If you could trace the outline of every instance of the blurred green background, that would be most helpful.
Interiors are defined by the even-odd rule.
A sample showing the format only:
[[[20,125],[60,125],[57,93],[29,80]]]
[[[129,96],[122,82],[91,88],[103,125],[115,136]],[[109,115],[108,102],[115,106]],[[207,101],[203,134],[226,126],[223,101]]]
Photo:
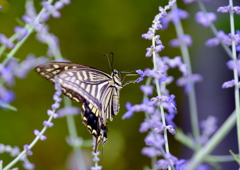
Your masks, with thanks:
[[[101,55],[113,51],[115,55],[113,67],[118,70],[133,70],[149,68],[153,67],[151,58],[145,58],[146,48],[151,45],[151,41],[140,38],[142,34],[147,32],[152,23],[153,18],[158,12],[158,6],[164,6],[168,1],[162,1],[150,0],[146,1],[132,0],[99,0],[97,1],[72,1],[70,5],[66,6],[60,10],[62,17],[58,19],[52,18],[46,23],[50,25],[50,32],[59,38],[61,52],[64,58],[76,63],[88,65],[110,73],[110,70],[106,58]],[[19,112],[6,111],[0,110],[0,143],[7,144],[12,146],[16,145],[21,147],[25,144],[29,144],[34,138],[33,130],[42,128],[42,122],[48,118],[45,110],[50,109],[53,100],[54,88],[52,84],[48,82],[33,71],[24,79],[17,79],[14,87],[10,88],[16,93],[16,100],[11,104],[17,108]],[[108,141],[105,145],[103,159],[100,163],[107,170],[113,169],[118,170],[142,169],[146,165],[150,165],[150,159],[145,156],[141,155],[141,150],[144,146],[143,140],[146,134],[141,134],[138,130],[144,118],[143,113],[136,113],[131,119],[123,120],[121,118],[126,111],[125,107],[125,103],[129,101],[133,104],[140,104],[143,96],[139,89],[140,84],[132,84],[122,89],[121,94],[120,103],[121,107],[119,115],[115,117],[113,122],[109,122],[109,130]],[[45,134],[49,140],[39,142],[32,150],[35,154],[28,159],[36,165],[36,170],[70,170],[69,165],[72,160],[72,153],[71,149],[65,141],[68,132],[65,118],[61,118],[53,121],[55,126],[47,130]],[[180,1],[179,6],[191,13],[191,18],[187,21],[183,21],[185,31],[194,37],[193,41],[193,45],[190,49],[192,63],[194,72],[200,73],[204,76],[207,65],[205,64],[206,60],[199,59],[200,56],[206,59],[209,57],[203,55],[206,50],[203,44],[205,40],[213,36],[209,29],[195,24],[194,19],[194,14],[198,9],[195,5],[185,6]],[[25,1],[4,0],[0,0],[0,4],[3,8],[0,13],[0,32],[9,37],[13,34],[13,28],[18,25],[15,18],[20,18],[25,12]],[[176,87],[174,84],[170,86],[170,93],[175,94],[179,113],[176,118],[176,122],[179,126],[184,125],[186,132],[190,133],[189,118],[180,116],[188,113],[188,107],[184,97],[182,88]],[[38,56],[46,56],[47,46],[38,42],[33,33],[30,37],[16,54],[15,57],[24,60],[28,54],[32,53]],[[171,57],[181,55],[179,49],[175,48],[170,48],[168,45],[169,40],[176,37],[173,25],[168,30],[157,32],[161,35],[161,39],[166,48],[160,55],[167,55]],[[180,158],[187,158],[184,154],[185,150],[180,154],[180,146],[170,134],[169,136],[170,150],[172,154]],[[75,118],[79,135],[85,139],[90,139],[91,137],[85,126],[81,122],[81,118],[79,114]],[[216,56],[222,54],[225,58],[221,66],[227,71],[224,62],[228,60],[223,51],[217,51],[221,48],[214,48],[212,56]],[[83,151],[87,162],[91,163],[91,148],[84,148]],[[224,27],[224,23],[228,22],[228,15],[221,15],[221,21],[217,21],[217,26]],[[6,154],[0,154],[0,159],[4,159],[4,166],[13,159]],[[208,8],[215,12],[219,4],[212,3]],[[174,76],[179,77],[180,73],[175,69],[169,73]],[[40,1],[35,1],[35,6],[38,12],[41,8]],[[81,105],[74,103],[74,107]],[[206,119],[207,115],[200,118]],[[223,79],[220,83],[227,80]],[[226,25],[226,31],[229,31]],[[202,105],[207,104],[203,102]]]

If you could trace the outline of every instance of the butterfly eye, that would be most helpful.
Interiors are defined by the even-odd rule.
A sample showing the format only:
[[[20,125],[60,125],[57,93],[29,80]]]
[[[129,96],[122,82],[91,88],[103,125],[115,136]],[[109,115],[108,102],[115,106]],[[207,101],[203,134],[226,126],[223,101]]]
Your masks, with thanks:
[[[113,70],[114,75],[115,74],[118,74],[118,71],[117,70]]]

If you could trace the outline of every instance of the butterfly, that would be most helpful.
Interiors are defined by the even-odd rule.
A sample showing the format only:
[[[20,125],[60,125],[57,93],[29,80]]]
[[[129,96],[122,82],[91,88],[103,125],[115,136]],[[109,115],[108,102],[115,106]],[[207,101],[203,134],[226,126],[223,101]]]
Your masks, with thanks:
[[[81,114],[83,123],[87,128],[91,135],[95,137],[96,144],[95,145],[95,153],[97,150],[98,146],[101,141],[104,145],[107,141],[108,124],[107,120],[113,120],[114,116],[118,114],[120,108],[119,101],[119,93],[121,88],[130,83],[134,83],[138,80],[129,81],[124,84],[123,83],[125,76],[137,75],[135,74],[126,74],[122,79],[119,72],[113,69],[110,75],[104,72],[94,68],[84,65],[77,64],[69,62],[49,62],[44,64],[40,65],[35,68],[35,71],[50,82],[55,83],[55,76],[57,76],[58,81],[61,87],[63,94],[65,95],[74,101],[82,104]],[[124,73],[130,73],[128,72],[121,72]]]

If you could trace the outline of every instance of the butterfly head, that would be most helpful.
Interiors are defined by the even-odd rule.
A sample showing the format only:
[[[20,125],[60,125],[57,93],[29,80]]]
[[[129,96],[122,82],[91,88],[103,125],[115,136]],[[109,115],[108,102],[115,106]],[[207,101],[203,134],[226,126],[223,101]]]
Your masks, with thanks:
[[[114,69],[113,70],[111,75],[114,82],[117,87],[122,88],[122,79],[121,79],[118,71]]]

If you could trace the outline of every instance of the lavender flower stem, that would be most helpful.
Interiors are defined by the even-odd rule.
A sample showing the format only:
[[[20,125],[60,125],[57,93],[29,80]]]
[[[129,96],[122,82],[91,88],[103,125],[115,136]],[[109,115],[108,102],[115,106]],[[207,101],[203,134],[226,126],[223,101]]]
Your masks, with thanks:
[[[156,166],[157,156],[155,156],[151,158],[151,162],[152,168],[151,166],[152,170],[157,170],[157,164]],[[147,86],[149,86],[151,83],[152,78],[150,77],[148,77],[145,84]],[[148,113],[144,112],[145,116],[149,121],[150,117]],[[147,98],[147,94],[144,93],[143,99],[144,97],[144,99]],[[152,130],[153,132],[153,129]]]
[[[68,114],[67,116],[66,114],[66,117],[68,129],[70,136],[71,139],[77,139],[78,137],[78,136],[75,123],[73,115]],[[74,152],[76,157],[78,170],[87,170],[85,163],[83,159],[82,151],[81,148],[79,148],[73,147]],[[64,97],[64,103],[65,107],[69,107],[71,106],[71,102],[70,99],[65,96]]]
[[[3,169],[3,170],[7,170],[9,169],[20,160],[23,155],[26,154],[27,150],[25,148],[19,155],[4,168]],[[40,134],[41,135],[46,131],[48,127],[46,126],[44,126],[44,127],[39,134],[38,136],[37,134],[35,138],[28,147],[30,149],[37,143],[40,138]],[[51,122],[53,118],[53,116],[50,116],[47,122]],[[55,113],[55,110],[54,111]]]
[[[219,129],[206,144],[201,149],[201,151],[197,152],[193,157],[186,168],[186,170],[191,170],[196,169],[196,168],[201,162],[205,157],[206,156],[218,145],[218,143],[222,141],[222,140],[229,132],[235,125],[236,121],[236,111],[234,111],[224,123]]]
[[[189,93],[188,94],[189,101],[190,111],[191,124],[193,132],[193,135],[195,139],[199,139],[198,138],[200,134],[199,126],[198,122],[198,116],[196,100],[195,88],[193,84],[194,83],[189,82],[190,89],[191,89]],[[192,74],[192,70],[191,65],[189,52],[186,44],[181,42],[180,47],[184,62],[187,64],[189,71],[190,76]],[[184,35],[183,27],[182,26],[181,22],[180,20],[178,24],[174,24],[175,26],[176,31],[178,35]],[[173,6],[173,10],[176,10],[177,6],[176,2]]]
[[[162,120],[163,125],[166,126],[165,116],[164,114],[164,110],[162,104],[161,100],[160,102],[159,100],[159,105],[161,114]],[[166,153],[169,153],[169,149],[168,140],[167,131],[164,131],[164,138],[166,142],[165,143],[165,147]],[[156,85],[158,96],[161,96],[161,93],[158,79],[155,79]],[[153,58],[154,70],[157,70],[156,59],[156,53],[154,50],[153,54]],[[155,38],[152,38],[152,44],[155,48]],[[168,170],[171,170],[171,168],[172,167],[168,166]]]
[[[13,57],[13,56],[22,45],[30,35],[33,31],[34,30],[33,26],[31,26],[27,24],[25,27],[26,31],[27,29],[28,31],[26,35],[27,36],[24,36],[22,40],[17,42],[15,46],[10,52],[10,53],[7,54],[7,56],[2,63],[3,66],[5,66],[10,58]],[[43,15],[41,14],[47,10],[43,7],[40,12],[36,18],[37,22],[39,20],[41,15]],[[53,0],[48,0],[48,3],[51,4]],[[11,38],[14,36],[15,38],[14,34]],[[15,34],[17,34],[16,32]]]
[[[204,4],[202,0],[197,0],[198,5],[201,11],[204,11],[202,12],[207,13],[207,11]],[[224,44],[221,40],[221,45],[228,55],[232,58],[232,54],[230,49],[225,45],[227,44]],[[218,33],[217,29],[216,28],[212,22],[211,21],[210,27],[215,36],[217,37]]]
[[[237,118],[237,129],[238,143],[238,147],[240,153],[240,115],[239,98],[239,90],[238,81],[239,83],[238,76],[238,72],[236,68],[234,68],[233,73],[234,73],[235,87],[234,94],[235,92],[235,103]],[[232,11],[230,11],[230,20],[231,34],[234,35],[235,35],[234,17],[234,12]],[[236,43],[234,38],[232,38],[232,53],[233,59],[236,63],[237,62],[236,49]],[[232,0],[229,0],[229,5],[233,6],[233,4]]]

